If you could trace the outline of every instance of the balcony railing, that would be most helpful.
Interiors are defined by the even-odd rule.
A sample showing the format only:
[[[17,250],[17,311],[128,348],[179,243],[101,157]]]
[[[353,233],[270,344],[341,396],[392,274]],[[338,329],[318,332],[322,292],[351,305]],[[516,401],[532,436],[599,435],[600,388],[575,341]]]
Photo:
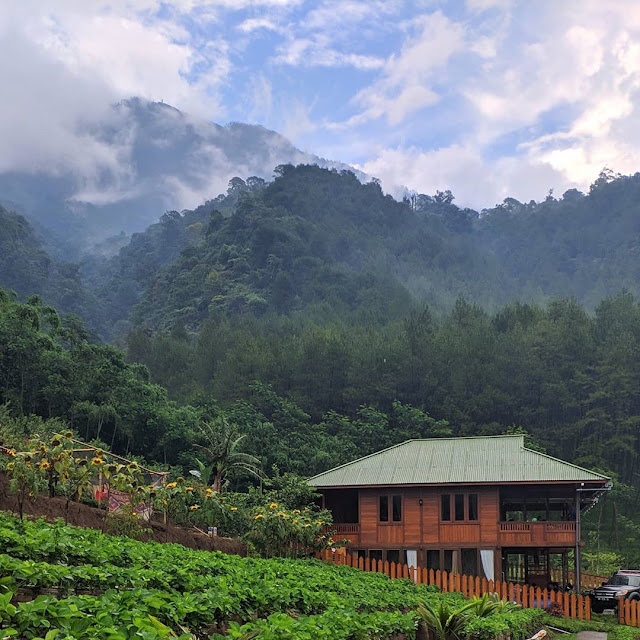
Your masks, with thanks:
[[[499,524],[501,532],[513,532],[528,531],[532,530],[530,526],[533,523],[527,522],[502,522]]]
[[[537,528],[543,528],[547,532],[575,532],[575,522],[569,521],[571,522],[500,522],[499,527],[501,532],[529,532]]]
[[[328,529],[335,531],[338,534],[359,534],[360,528],[360,523],[334,523]]]

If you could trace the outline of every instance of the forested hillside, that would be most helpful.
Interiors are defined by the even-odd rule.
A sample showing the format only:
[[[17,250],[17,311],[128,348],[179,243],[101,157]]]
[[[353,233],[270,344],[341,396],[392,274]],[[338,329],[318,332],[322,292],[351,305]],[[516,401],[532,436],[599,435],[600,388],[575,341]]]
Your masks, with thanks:
[[[262,325],[257,319],[208,319],[197,339],[177,330],[170,335],[149,335],[142,329],[131,334],[128,357],[148,365],[127,364],[124,353],[113,347],[89,344],[81,325],[60,320],[54,312],[35,303],[21,304],[3,292],[0,298],[0,403],[8,402],[0,418],[15,438],[16,430],[41,431],[34,418],[12,421],[11,414],[61,418],[85,440],[99,439],[118,453],[144,455],[147,460],[184,466],[192,464],[199,420],[225,420],[246,434],[243,450],[258,457],[266,470],[308,475],[411,438],[500,433],[521,429],[531,433],[533,446],[542,445],[559,457],[611,474],[618,484],[601,509],[590,512],[584,524],[586,539],[622,553],[631,562],[639,561],[637,511],[640,393],[640,306],[630,293],[603,301],[592,317],[576,301],[555,301],[544,308],[514,303],[492,315],[460,299],[451,313],[438,320],[426,310],[382,326],[333,323],[324,326],[288,320]],[[149,369],[153,379],[167,386],[176,400],[170,400],[163,388],[149,381]]]
[[[393,320],[428,303],[436,313],[449,311],[460,296],[491,312],[512,301],[543,303],[556,297],[574,297],[592,311],[603,298],[625,289],[640,293],[640,267],[634,257],[639,249],[640,176],[618,177],[603,172],[587,196],[571,190],[561,198],[523,204],[509,198],[501,205],[481,213],[456,207],[452,194],[418,195],[400,202],[384,195],[375,181],[362,185],[352,173],[323,170],[315,166],[279,166],[271,184],[257,177],[231,180],[227,193],[192,211],[168,213],[143,233],[134,235],[129,244],[110,260],[96,258],[85,261],[84,275],[101,300],[107,336],[126,332],[129,323],[167,331],[178,324],[194,330],[211,315],[300,316],[322,323],[339,318],[378,323]]]
[[[83,285],[79,272],[79,265],[59,261],[54,259],[43,249],[41,241],[28,221],[22,216],[0,206],[0,286],[14,291],[23,298],[34,295],[40,296],[63,311],[81,314],[91,323],[96,319],[96,301]]]
[[[499,258],[502,268],[511,280],[510,290],[514,298],[525,300],[553,297],[574,296],[592,310],[605,297],[625,288],[638,295],[640,290],[640,173],[633,176],[617,176],[605,169],[586,195],[574,190],[567,191],[561,199],[557,200],[550,196],[541,203],[522,204],[509,198],[500,206],[483,213],[476,227],[479,241]]]
[[[219,197],[196,210],[165,215],[158,224],[139,235],[101,270],[92,267],[90,273],[105,303],[109,321],[125,320],[138,296],[141,300],[132,317],[133,323],[164,330],[178,323],[194,329],[209,315],[302,315],[322,322],[342,317],[377,323],[400,317],[420,302],[428,302],[438,309],[450,308],[460,294],[474,300],[484,299],[490,307],[503,301],[507,286],[495,257],[482,249],[467,229],[474,213],[453,208],[452,218],[465,219],[460,232],[442,213],[443,207],[436,203],[421,212],[384,194],[375,181],[362,185],[351,172],[334,172],[313,166],[278,166],[276,179],[268,184],[259,178],[233,179],[226,197]]]
[[[638,480],[640,393],[640,315],[637,259],[640,176],[618,177],[604,173],[585,196],[576,192],[526,205],[512,200],[482,214],[455,206],[452,194],[420,195],[399,202],[384,194],[375,181],[362,185],[352,173],[283,164],[270,184],[257,177],[232,179],[228,192],[192,211],[168,213],[109,259],[96,256],[84,263],[83,273],[100,304],[62,296],[61,291],[77,291],[60,276],[60,267],[43,253],[24,218],[6,212],[0,235],[6,243],[4,277],[23,295],[42,289],[44,299],[97,318],[104,336],[116,337],[128,351],[90,343],[85,329],[74,318],[62,319],[34,298],[25,304],[3,292],[0,313],[1,402],[8,402],[6,414],[63,418],[85,439],[99,438],[120,454],[138,454],[161,463],[183,465],[193,454],[194,424],[203,419],[226,419],[247,435],[245,451],[258,457],[266,469],[308,475],[409,438],[499,433],[522,428],[539,444],[560,457],[612,475],[620,482],[612,495],[585,526],[604,544],[635,555]]]

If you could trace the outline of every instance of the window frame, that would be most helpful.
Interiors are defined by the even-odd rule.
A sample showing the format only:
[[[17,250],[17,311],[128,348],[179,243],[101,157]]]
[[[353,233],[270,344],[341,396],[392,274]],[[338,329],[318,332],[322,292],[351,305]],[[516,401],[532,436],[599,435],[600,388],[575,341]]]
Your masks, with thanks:
[[[398,493],[386,493],[378,495],[378,524],[385,525],[397,525],[403,523],[404,513],[404,494]],[[394,508],[393,510],[394,497],[399,499],[400,517],[399,521],[394,519]],[[381,503],[382,499],[386,499],[387,503],[387,519],[385,520],[381,519],[382,514]]]
[[[442,523],[462,524],[467,523],[480,523],[480,497],[478,491],[459,491],[453,492],[441,493],[439,503],[439,522]],[[463,512],[463,519],[456,519],[456,496],[463,496],[462,502]],[[475,495],[475,501],[476,519],[470,519],[471,509],[471,497]],[[448,500],[448,518],[444,519],[444,506],[446,497]]]

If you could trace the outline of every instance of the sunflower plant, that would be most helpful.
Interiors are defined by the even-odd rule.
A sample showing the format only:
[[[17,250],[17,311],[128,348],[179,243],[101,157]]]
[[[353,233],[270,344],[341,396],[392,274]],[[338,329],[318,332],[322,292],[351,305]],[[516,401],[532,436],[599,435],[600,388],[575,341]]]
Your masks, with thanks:
[[[265,556],[295,557],[310,554],[338,543],[331,536],[330,529],[332,522],[331,514],[327,511],[316,512],[309,509],[287,509],[275,502],[271,502],[267,505],[255,509],[252,514],[252,527],[248,537],[258,551]]]
[[[41,469],[38,461],[31,451],[15,453],[12,458],[6,465],[6,470],[10,477],[10,491],[16,494],[18,503],[18,509],[20,520],[23,520],[25,499],[29,498],[32,499],[36,497],[41,489],[45,486],[45,479],[43,470]]]

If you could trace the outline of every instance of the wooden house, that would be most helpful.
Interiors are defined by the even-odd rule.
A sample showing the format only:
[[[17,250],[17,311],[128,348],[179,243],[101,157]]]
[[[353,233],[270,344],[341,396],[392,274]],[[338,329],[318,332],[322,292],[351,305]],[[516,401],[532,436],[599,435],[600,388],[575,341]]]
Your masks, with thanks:
[[[609,478],[525,447],[523,435],[410,440],[317,475],[308,481],[321,493],[323,506],[332,512],[337,536],[350,540],[346,548],[354,555],[465,574],[521,582],[543,587],[561,580],[565,585],[575,580],[575,557],[580,555],[580,518],[611,485]]]

